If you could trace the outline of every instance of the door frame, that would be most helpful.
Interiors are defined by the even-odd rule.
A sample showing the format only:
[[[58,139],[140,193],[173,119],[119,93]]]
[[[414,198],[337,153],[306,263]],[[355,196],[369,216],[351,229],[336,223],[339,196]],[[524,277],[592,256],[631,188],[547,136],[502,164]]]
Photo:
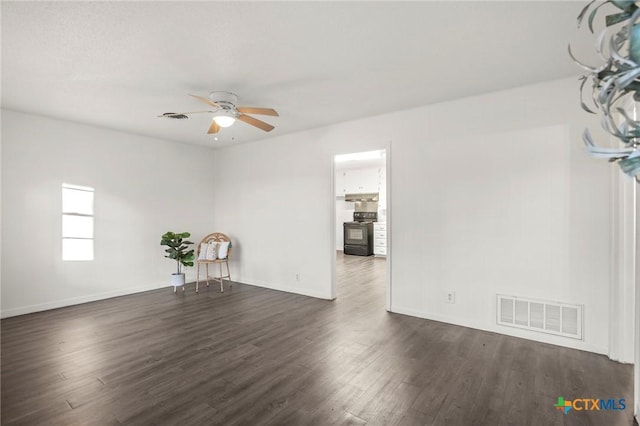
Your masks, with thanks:
[[[386,310],[392,313],[392,240],[392,215],[393,195],[391,191],[391,183],[392,179],[391,172],[391,140],[382,146],[375,146],[365,147],[361,149],[336,152],[332,152],[329,160],[331,173],[330,180],[331,189],[330,194],[331,198],[330,203],[331,212],[330,217],[331,236],[330,241],[331,246],[330,267],[331,271],[330,296],[330,301],[337,298],[336,256],[336,206],[335,183],[335,156],[338,155],[370,151],[381,150],[385,151],[385,166],[386,174],[385,179],[387,204],[386,205],[387,212],[386,216],[387,230],[386,283]]]

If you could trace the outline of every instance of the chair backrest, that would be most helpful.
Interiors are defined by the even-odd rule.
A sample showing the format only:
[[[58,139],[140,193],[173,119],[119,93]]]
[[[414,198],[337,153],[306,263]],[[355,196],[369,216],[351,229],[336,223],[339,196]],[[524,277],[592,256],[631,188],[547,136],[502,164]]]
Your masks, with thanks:
[[[233,249],[230,238],[224,233],[215,232],[204,237],[200,242],[197,247],[196,259],[199,257],[201,244],[213,242],[230,242],[227,255],[226,259],[230,259]]]

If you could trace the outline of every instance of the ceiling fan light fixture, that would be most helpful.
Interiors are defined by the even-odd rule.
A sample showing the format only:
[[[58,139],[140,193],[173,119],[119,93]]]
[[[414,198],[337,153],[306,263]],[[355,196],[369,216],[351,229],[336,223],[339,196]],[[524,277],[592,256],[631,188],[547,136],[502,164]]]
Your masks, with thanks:
[[[234,124],[235,120],[236,122],[236,117],[231,113],[226,111],[222,111],[215,115],[213,119],[218,125],[219,126],[223,128],[229,127]]]
[[[271,108],[253,107],[246,106],[236,107],[237,95],[230,92],[225,92],[219,91],[210,93],[208,98],[192,94],[188,94],[195,98],[213,108],[213,110],[185,112],[183,113],[164,113],[160,117],[179,118],[189,118],[189,114],[202,113],[208,113],[213,115],[207,134],[215,134],[219,132],[221,128],[226,128],[231,126],[238,120],[266,132],[272,131],[275,127],[272,125],[254,117],[249,114],[254,114],[272,116],[279,116],[276,110]]]

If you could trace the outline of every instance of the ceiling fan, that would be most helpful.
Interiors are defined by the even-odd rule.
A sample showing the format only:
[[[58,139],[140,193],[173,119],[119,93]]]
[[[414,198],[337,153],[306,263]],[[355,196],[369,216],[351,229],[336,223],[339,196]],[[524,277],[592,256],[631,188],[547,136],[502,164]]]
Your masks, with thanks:
[[[188,119],[190,114],[207,113],[213,114],[213,118],[207,133],[212,134],[218,133],[220,129],[233,125],[237,119],[267,132],[273,130],[274,126],[253,117],[247,114],[253,114],[273,116],[280,116],[275,110],[270,108],[265,108],[236,106],[238,98],[234,93],[222,91],[214,91],[209,93],[209,98],[191,94],[189,95],[214,108],[213,110],[195,111],[178,113],[168,112],[157,117],[163,117],[177,119]]]

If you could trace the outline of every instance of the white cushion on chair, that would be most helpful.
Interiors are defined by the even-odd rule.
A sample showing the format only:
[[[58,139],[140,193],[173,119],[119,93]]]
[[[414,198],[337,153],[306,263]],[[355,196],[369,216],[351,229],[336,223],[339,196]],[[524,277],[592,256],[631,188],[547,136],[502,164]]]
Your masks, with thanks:
[[[218,258],[221,259],[225,259],[227,258],[228,250],[230,243],[231,242],[221,242],[219,243],[218,254]]]
[[[209,244],[205,243],[201,243],[198,257],[198,260],[206,260],[207,252],[207,251]]]
[[[215,260],[217,257],[217,247],[218,243],[214,242],[211,242],[207,244],[206,256],[206,260]]]

